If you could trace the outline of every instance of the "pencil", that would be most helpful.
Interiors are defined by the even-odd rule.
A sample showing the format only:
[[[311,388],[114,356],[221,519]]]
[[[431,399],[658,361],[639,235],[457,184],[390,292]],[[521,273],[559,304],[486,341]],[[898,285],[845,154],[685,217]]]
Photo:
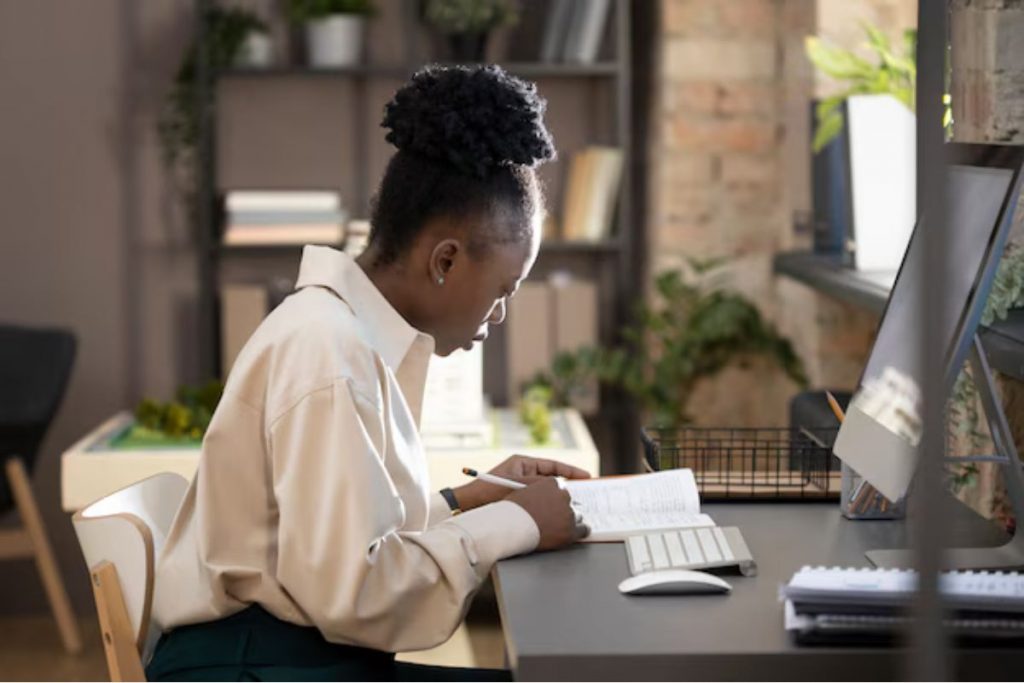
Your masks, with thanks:
[[[840,423],[843,423],[845,419],[845,415],[843,410],[836,399],[827,389],[825,392],[827,400],[831,409]]]
[[[825,443],[813,433],[804,427],[800,427],[799,429],[801,433],[813,443],[820,448],[829,448],[827,444]]]
[[[486,473],[480,473],[471,468],[464,467],[462,470],[463,474],[472,477],[498,485],[514,489],[525,488],[527,484],[507,479]]]

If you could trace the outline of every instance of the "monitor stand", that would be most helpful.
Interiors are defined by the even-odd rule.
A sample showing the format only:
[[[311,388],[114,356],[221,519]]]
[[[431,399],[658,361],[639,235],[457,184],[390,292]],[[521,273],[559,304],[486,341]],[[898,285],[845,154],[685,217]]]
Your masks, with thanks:
[[[969,361],[972,369],[972,376],[979,393],[995,447],[1003,472],[1008,495],[1018,524],[1024,524],[1024,473],[1001,402],[980,337],[976,332],[970,351]],[[994,547],[964,548],[949,548],[944,550],[943,567],[949,570],[981,569],[996,570],[1024,569],[1024,535],[1016,532],[1005,545]],[[916,565],[916,557],[912,549],[874,550],[866,552],[867,557],[877,568],[910,568]]]

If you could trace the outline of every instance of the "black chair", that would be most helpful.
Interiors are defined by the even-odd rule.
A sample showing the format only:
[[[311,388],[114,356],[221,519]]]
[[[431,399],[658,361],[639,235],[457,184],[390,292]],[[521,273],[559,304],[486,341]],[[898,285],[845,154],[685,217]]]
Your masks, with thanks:
[[[37,459],[40,446],[65,392],[75,355],[76,341],[71,333],[58,330],[42,330],[0,325],[0,459],[5,464],[0,476],[0,513],[16,508],[23,524],[21,528],[0,530],[0,559],[34,558],[66,650],[76,654],[82,647],[77,625],[28,477]]]

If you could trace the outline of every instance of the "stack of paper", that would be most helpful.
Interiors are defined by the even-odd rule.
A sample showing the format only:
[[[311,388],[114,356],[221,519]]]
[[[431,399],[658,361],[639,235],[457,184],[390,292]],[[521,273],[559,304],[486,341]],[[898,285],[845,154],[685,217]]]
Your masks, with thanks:
[[[330,191],[230,191],[225,198],[225,217],[224,244],[232,246],[297,245],[310,244],[340,244],[344,236],[344,224],[346,216],[338,193]]]

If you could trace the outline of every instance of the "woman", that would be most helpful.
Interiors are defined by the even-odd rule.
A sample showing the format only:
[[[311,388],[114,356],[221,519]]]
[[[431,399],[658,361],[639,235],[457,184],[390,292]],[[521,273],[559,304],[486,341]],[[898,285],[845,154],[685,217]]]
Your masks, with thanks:
[[[433,647],[447,639],[463,618],[468,604],[495,562],[508,556],[570,544],[587,533],[553,475],[580,479],[586,472],[549,461],[514,456],[493,471],[530,484],[515,491],[478,481],[430,495],[424,452],[416,431],[430,353],[445,355],[486,339],[489,325],[503,322],[506,301],[529,272],[537,253],[544,204],[534,167],[555,155],[542,119],[545,104],[532,86],[492,67],[424,68],[399,90],[384,112],[387,140],[397,147],[376,194],[369,248],[356,260],[327,247],[305,247],[295,293],[267,317],[240,353],[204,442],[198,473],[175,520],[158,564],[153,616],[164,632],[146,672],[151,679],[325,679],[508,678],[508,673],[449,669],[438,672],[395,663],[392,652]]]

